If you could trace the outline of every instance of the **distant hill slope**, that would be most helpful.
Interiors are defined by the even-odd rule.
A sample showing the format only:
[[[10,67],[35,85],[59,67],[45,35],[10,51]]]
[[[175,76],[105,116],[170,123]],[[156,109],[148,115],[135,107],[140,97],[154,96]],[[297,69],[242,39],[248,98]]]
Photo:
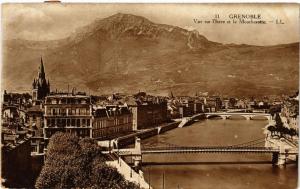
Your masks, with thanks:
[[[40,42],[35,41],[15,40],[4,41],[3,50],[3,64],[4,88],[11,90],[30,90],[32,81],[37,74],[40,56],[43,55],[47,77],[49,77],[52,89],[67,89],[68,84],[82,90],[89,90],[95,94],[117,92],[135,92],[141,90],[156,94],[167,94],[171,89],[175,95],[193,95],[198,91],[206,91],[234,95],[262,95],[288,93],[298,89],[299,67],[299,47],[298,43],[263,47],[246,45],[225,45],[210,41],[196,31],[188,31],[178,27],[153,23],[145,18],[127,14],[117,14],[110,17],[96,21],[85,27],[81,28],[66,39]]]

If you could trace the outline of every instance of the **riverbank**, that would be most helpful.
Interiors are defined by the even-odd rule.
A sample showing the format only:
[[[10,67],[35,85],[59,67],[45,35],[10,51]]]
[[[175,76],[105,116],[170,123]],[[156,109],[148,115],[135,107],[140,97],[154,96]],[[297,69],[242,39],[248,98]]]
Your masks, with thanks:
[[[275,161],[277,165],[284,165],[287,163],[292,162],[296,162],[297,164],[298,158],[298,141],[299,139],[297,135],[293,136],[285,134],[280,133],[282,134],[274,133],[267,128],[272,127],[276,128],[276,124],[277,124],[275,120],[269,120],[269,122],[265,127],[263,132],[266,136],[265,141],[265,147],[269,148],[278,149],[279,149],[279,153],[277,158],[272,160]],[[290,129],[288,124],[286,118],[280,115],[279,115],[284,127],[288,129]]]
[[[124,161],[121,157],[116,157],[118,158],[111,161],[107,161],[106,164],[117,169],[119,173],[123,175],[126,180],[132,182],[136,183],[140,188],[148,189],[152,189],[152,187],[146,181],[144,177],[144,173],[140,170],[137,172]]]

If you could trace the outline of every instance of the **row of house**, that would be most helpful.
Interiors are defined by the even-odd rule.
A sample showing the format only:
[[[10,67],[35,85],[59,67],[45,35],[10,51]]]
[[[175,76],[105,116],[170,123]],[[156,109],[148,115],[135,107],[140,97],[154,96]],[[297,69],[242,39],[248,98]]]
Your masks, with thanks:
[[[91,103],[91,97],[83,93],[79,94],[65,93],[51,93],[45,97],[44,103],[32,107],[28,109],[28,126],[29,130],[32,134],[32,147],[34,152],[39,153],[43,153],[43,149],[47,144],[50,137],[55,133],[59,131],[73,133],[80,137],[88,137],[100,140],[105,140],[133,132],[137,130],[153,127],[165,122],[168,121],[167,112],[167,102],[160,100],[155,102],[149,101],[140,102],[137,98],[134,104],[108,104],[100,106]]]

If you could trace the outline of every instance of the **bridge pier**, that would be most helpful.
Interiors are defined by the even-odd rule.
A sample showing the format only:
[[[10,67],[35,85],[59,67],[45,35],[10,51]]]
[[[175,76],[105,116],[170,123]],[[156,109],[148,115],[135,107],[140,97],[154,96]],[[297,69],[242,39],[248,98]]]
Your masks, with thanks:
[[[134,163],[134,167],[139,168],[142,162],[142,158],[141,147],[141,139],[137,137],[135,139],[135,154],[136,154],[133,158]]]
[[[282,153],[274,152],[272,156],[272,162],[273,166],[284,166],[286,164],[286,160],[287,158],[285,153]]]
[[[280,166],[284,166],[286,163],[286,159],[287,159],[286,155],[287,154],[279,153],[277,165]]]
[[[135,168],[139,168],[141,166],[142,162],[142,156],[139,156],[137,155],[132,157],[133,159],[134,166]]]
[[[108,143],[111,143],[109,145],[110,149],[118,149],[119,148],[118,144],[118,140],[114,139],[115,140],[112,140]]]
[[[273,153],[272,161],[273,165],[282,166],[284,166],[286,163],[288,156],[286,152],[286,147],[284,143],[284,139],[282,137],[279,142],[279,152],[277,152]]]
[[[277,165],[279,156],[279,153],[278,152],[274,152],[272,155],[272,163],[273,167],[275,165]]]
[[[161,130],[161,126],[157,128],[158,135],[159,135]]]

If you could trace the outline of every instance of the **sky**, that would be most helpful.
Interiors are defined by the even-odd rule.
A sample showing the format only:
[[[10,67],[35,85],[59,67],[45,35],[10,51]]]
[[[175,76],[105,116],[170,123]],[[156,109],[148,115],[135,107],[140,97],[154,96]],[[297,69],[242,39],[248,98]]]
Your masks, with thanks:
[[[127,13],[142,16],[156,23],[172,25],[177,26],[191,30],[196,29],[202,35],[212,41],[228,44],[231,43],[240,44],[263,45],[272,45],[299,42],[299,8],[297,4],[97,4],[93,3],[87,4],[65,4],[46,3],[42,4],[2,4],[2,21],[3,39],[17,39],[38,40],[38,41],[59,39],[67,37],[78,28],[89,24],[95,20],[107,17],[117,13]],[[261,14],[261,20],[265,20],[269,24],[200,24],[194,23],[194,19],[203,20],[212,20],[215,14],[219,14],[221,20],[229,20],[229,14]],[[280,20],[285,24],[275,24],[276,19]]]

